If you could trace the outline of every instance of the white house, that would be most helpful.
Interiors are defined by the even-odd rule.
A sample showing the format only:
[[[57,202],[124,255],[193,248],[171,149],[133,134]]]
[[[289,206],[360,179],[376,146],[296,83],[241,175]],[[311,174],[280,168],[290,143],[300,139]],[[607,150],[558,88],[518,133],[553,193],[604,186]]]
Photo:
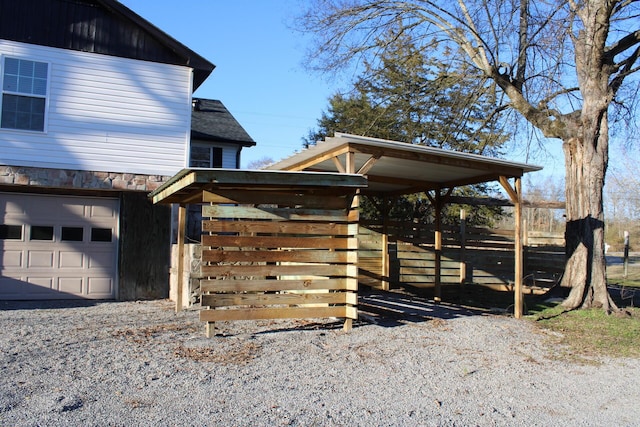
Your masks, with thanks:
[[[135,299],[167,296],[168,287],[170,232],[170,209],[151,205],[146,195],[189,163],[192,113],[192,93],[210,74],[215,66],[115,0],[0,0],[0,86],[3,94],[0,104],[0,299]],[[255,145],[250,138],[240,141],[199,141],[193,154],[201,153],[208,145],[226,147]],[[240,147],[233,153],[234,167]]]

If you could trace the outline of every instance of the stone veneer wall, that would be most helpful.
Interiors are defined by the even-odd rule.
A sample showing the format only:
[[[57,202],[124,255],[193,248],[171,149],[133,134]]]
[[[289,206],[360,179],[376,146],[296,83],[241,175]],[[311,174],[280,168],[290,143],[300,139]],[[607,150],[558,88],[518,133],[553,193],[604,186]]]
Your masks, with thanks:
[[[128,173],[104,172],[26,167],[6,166],[0,165],[0,184],[5,184],[83,189],[128,190],[151,192],[170,179],[170,176],[152,175],[140,175]]]

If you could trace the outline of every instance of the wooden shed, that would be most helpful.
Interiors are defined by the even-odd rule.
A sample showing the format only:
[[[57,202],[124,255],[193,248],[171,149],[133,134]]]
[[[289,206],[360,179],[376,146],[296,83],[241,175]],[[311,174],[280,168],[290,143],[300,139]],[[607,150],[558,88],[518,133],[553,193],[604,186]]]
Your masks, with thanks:
[[[290,318],[317,318],[336,317],[345,319],[345,328],[350,329],[352,320],[357,318],[357,282],[358,228],[357,191],[366,188],[366,177],[354,174],[271,171],[253,171],[218,169],[185,169],[151,194],[154,203],[179,204],[178,261],[178,288],[182,287],[185,217],[187,204],[202,204],[202,227],[201,304],[200,319],[207,323],[207,335],[211,334],[211,326],[215,321]],[[177,293],[176,310],[182,309],[181,289]]]

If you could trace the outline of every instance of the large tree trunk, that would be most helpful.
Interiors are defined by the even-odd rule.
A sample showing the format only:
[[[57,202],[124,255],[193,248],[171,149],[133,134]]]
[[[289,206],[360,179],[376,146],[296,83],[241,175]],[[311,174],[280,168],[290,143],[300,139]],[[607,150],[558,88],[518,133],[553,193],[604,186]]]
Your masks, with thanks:
[[[596,110],[587,108],[582,111],[582,115],[577,125],[579,137],[570,138],[563,143],[566,173],[566,244],[567,262],[561,285],[571,287],[571,292],[562,305],[567,309],[598,307],[609,311],[618,309],[608,293],[606,279],[606,263],[604,251],[604,227],[603,194],[604,179],[608,161],[608,136],[607,109]]]

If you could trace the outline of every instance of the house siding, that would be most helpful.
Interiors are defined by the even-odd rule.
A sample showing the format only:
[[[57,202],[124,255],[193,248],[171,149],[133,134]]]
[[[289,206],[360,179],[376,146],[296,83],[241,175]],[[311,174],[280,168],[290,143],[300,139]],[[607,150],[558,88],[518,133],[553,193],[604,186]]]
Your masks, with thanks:
[[[0,164],[5,165],[171,176],[186,165],[185,148],[188,144],[191,112],[190,106],[192,70],[186,67],[59,49],[4,40],[0,40],[0,54],[50,63],[47,125],[44,133],[0,129]]]

